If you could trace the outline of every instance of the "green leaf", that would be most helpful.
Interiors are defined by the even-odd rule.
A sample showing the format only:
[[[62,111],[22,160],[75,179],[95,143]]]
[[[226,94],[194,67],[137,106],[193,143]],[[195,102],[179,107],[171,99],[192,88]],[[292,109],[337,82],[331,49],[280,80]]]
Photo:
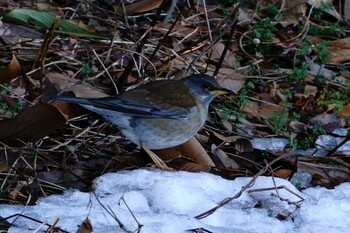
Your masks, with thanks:
[[[47,12],[40,11],[28,9],[15,9],[3,15],[3,20],[9,22],[26,26],[29,26],[41,30],[45,30],[50,29],[54,22],[57,16],[51,13]],[[70,21],[63,19],[59,19],[59,25],[57,29],[57,33],[64,34],[77,37],[85,37],[97,39],[105,39],[105,38],[97,34],[91,32],[75,24]]]

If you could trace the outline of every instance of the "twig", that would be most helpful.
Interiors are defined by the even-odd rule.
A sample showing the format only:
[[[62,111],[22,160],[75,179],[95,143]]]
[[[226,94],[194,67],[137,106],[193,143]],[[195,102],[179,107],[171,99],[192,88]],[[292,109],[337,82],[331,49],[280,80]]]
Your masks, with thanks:
[[[245,191],[249,188],[253,186],[257,178],[266,172],[268,168],[269,167],[275,163],[280,160],[288,157],[292,155],[290,154],[286,154],[281,156],[280,156],[273,160],[264,167],[255,175],[252,178],[245,186],[243,186],[241,190],[233,196],[232,197],[228,197],[223,200],[216,206],[207,211],[196,216],[194,217],[197,219],[202,219],[207,217],[214,213],[215,211],[224,206],[228,204],[232,201],[240,197],[243,193]]]
[[[335,153],[339,148],[345,144],[350,140],[350,136],[347,136],[346,138],[331,150],[327,153],[325,157],[328,157]]]

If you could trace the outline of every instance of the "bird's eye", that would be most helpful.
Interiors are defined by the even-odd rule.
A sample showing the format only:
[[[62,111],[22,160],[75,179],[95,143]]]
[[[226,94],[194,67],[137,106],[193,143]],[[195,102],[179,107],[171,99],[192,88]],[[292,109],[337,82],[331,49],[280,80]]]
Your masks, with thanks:
[[[204,82],[203,87],[205,90],[209,90],[211,88],[211,84],[209,83],[205,83]]]

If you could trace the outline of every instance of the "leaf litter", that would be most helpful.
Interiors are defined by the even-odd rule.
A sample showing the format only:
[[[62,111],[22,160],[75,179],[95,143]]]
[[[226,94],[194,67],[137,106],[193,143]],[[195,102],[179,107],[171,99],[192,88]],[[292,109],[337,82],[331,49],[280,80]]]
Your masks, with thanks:
[[[274,164],[272,170],[274,175],[289,179],[297,172],[304,172],[311,175],[310,185],[330,187],[349,180],[349,155],[347,150],[332,150],[343,142],[346,147],[348,135],[339,135],[334,131],[349,128],[349,25],[342,14],[340,5],[307,1],[283,1],[235,4],[224,1],[204,5],[199,1],[179,2],[174,6],[154,0],[150,6],[145,0],[133,3],[106,1],[103,5],[93,1],[39,5],[51,13],[45,13],[26,1],[2,3],[0,30],[1,42],[0,50],[1,98],[0,112],[2,121],[0,125],[1,151],[1,161],[9,161],[1,177],[4,202],[28,202],[29,195],[33,204],[37,198],[71,187],[81,187],[86,190],[94,178],[107,172],[149,166],[149,159],[107,122],[81,108],[67,104],[44,104],[52,95],[61,94],[89,97],[112,96],[145,81],[166,78],[180,78],[197,71],[215,76],[222,86],[236,92],[236,96],[217,99],[211,107],[207,125],[198,133],[197,142],[187,148],[180,148],[166,161],[177,169],[196,171],[209,171],[230,178],[255,174],[265,166],[265,162],[281,157],[281,161]],[[17,185],[30,177],[37,182],[26,182],[19,189]],[[197,153],[203,156],[200,160],[190,156]],[[70,119],[65,126],[62,119]],[[265,175],[271,175],[271,171],[266,171]]]

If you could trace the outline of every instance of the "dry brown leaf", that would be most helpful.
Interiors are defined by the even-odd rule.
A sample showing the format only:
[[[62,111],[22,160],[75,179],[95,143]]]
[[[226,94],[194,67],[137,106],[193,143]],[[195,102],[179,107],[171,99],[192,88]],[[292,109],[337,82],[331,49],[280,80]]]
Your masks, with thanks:
[[[345,104],[347,105],[344,105],[341,112],[340,113],[341,116],[345,117],[349,117],[350,115],[350,104]]]
[[[162,33],[167,33],[172,26],[173,26],[171,33],[168,35],[171,36],[186,37],[191,34],[191,36],[194,36],[198,34],[198,32],[194,33],[197,29],[192,27],[189,27],[185,25],[179,24],[181,23],[176,23],[174,27],[173,24],[172,24],[165,22],[161,22],[157,24],[156,24],[154,28],[154,31],[158,31]]]
[[[179,170],[183,171],[194,172],[209,172],[210,170],[210,166],[202,164],[195,163],[191,162],[186,162],[186,163],[178,165]]]
[[[292,132],[298,134],[303,133],[307,131],[307,128],[305,124],[301,122],[297,121],[291,121],[289,125],[289,126],[292,130]]]
[[[4,171],[8,168],[8,161],[0,161],[0,173]]]
[[[54,101],[50,104],[52,105],[57,109],[58,109],[63,116],[66,120],[73,118],[79,115],[79,113],[75,104],[73,104],[65,102],[58,101]]]
[[[314,117],[310,119],[309,123],[312,124],[322,123],[323,127],[324,126],[331,124],[332,125],[337,124],[341,122],[339,117],[338,113],[331,113],[327,114],[321,114],[317,115]]]
[[[343,38],[345,39],[340,39],[332,41],[330,44],[329,48],[332,52],[331,53],[331,57],[329,62],[337,64],[341,64],[350,61],[350,38]]]
[[[313,179],[312,180],[312,184],[316,186],[320,186],[329,188],[333,188],[337,185],[349,180],[350,176],[350,173],[348,167],[338,164],[331,163],[325,164],[318,163],[312,162],[307,162],[299,161],[297,165],[298,171],[299,172],[306,172],[311,174]]]
[[[0,141],[10,146],[21,146],[24,144],[20,141],[27,142],[34,141],[39,139],[52,133],[60,127],[64,125],[66,120],[64,118],[57,109],[49,104],[40,104],[35,106],[28,108],[22,111],[17,115],[15,119],[8,120],[4,120],[0,121]]]
[[[251,144],[250,140],[244,138],[240,138],[235,142],[234,146],[236,151],[240,153],[253,152],[254,150],[252,143]]]
[[[22,194],[19,190],[15,189],[11,191],[10,191],[7,197],[12,200],[17,200],[22,199],[19,197],[24,196],[23,193]]]
[[[289,178],[292,173],[292,170],[288,169],[278,169],[278,170],[274,172],[275,176],[277,176],[277,177],[285,179]]]
[[[2,69],[0,69],[0,82],[1,84],[6,83],[8,83],[15,78],[21,74],[21,66],[16,57],[13,53],[12,55],[12,59],[9,65],[8,65]]]
[[[225,46],[223,43],[219,42],[217,43],[211,47],[211,54],[210,58],[214,60],[219,61],[223,53]],[[237,68],[237,64],[235,55],[229,50],[227,50],[222,65],[228,67]]]
[[[229,142],[229,143],[237,141],[240,137],[241,139],[241,136],[225,136],[216,132],[213,132],[214,136],[218,138],[224,142]]]
[[[283,9],[282,12],[281,11],[282,19],[280,22],[281,25],[285,27],[289,25],[294,25],[298,24],[300,19],[305,15],[307,9],[306,2],[307,4],[307,0],[288,0],[284,1],[285,4]]]
[[[232,133],[232,124],[227,120],[223,120],[222,122],[222,126],[223,126],[226,132],[231,133]]]
[[[134,2],[126,6],[125,7],[125,11],[127,15],[132,15],[138,13],[140,13],[152,10],[157,8],[161,5],[162,1],[163,0],[141,0],[137,2]]]
[[[243,87],[246,81],[246,79],[242,74],[238,73],[233,69],[225,68],[221,68],[218,73],[216,77],[216,79],[221,86],[230,90],[234,92],[235,93],[239,92]],[[211,72],[207,72],[208,75],[213,75],[213,72],[209,71]]]
[[[77,233],[89,233],[93,232],[93,228],[90,220],[88,219],[90,218],[86,218],[79,227],[77,231]]]
[[[72,79],[71,79],[64,75],[60,73],[54,72],[49,72],[46,74],[46,78],[45,85],[47,91],[50,88],[55,90],[51,90],[52,93],[66,92],[71,91],[78,97],[91,98],[98,98],[107,97],[108,95],[102,92],[88,83],[79,81]]]
[[[56,7],[52,2],[37,2],[39,3],[35,4],[36,9],[40,11],[57,11],[58,9],[57,5]]]
[[[178,146],[171,148],[164,149],[158,150],[154,150],[157,155],[164,160],[170,160],[178,157],[182,155],[193,160],[193,161],[203,165],[215,166],[215,165],[206,151],[203,147],[194,136],[192,139],[191,139],[187,142]]]
[[[238,169],[239,167],[239,165],[231,158],[222,150],[219,148],[214,144],[213,144],[211,148],[211,152],[219,158],[221,162],[224,166],[226,168],[234,169]]]
[[[244,108],[243,111],[244,112],[249,115],[255,117],[261,117],[265,119],[267,119],[271,117],[275,114],[277,113],[285,110],[285,108],[281,106],[275,104],[271,104],[263,102],[261,102],[249,101]]]

